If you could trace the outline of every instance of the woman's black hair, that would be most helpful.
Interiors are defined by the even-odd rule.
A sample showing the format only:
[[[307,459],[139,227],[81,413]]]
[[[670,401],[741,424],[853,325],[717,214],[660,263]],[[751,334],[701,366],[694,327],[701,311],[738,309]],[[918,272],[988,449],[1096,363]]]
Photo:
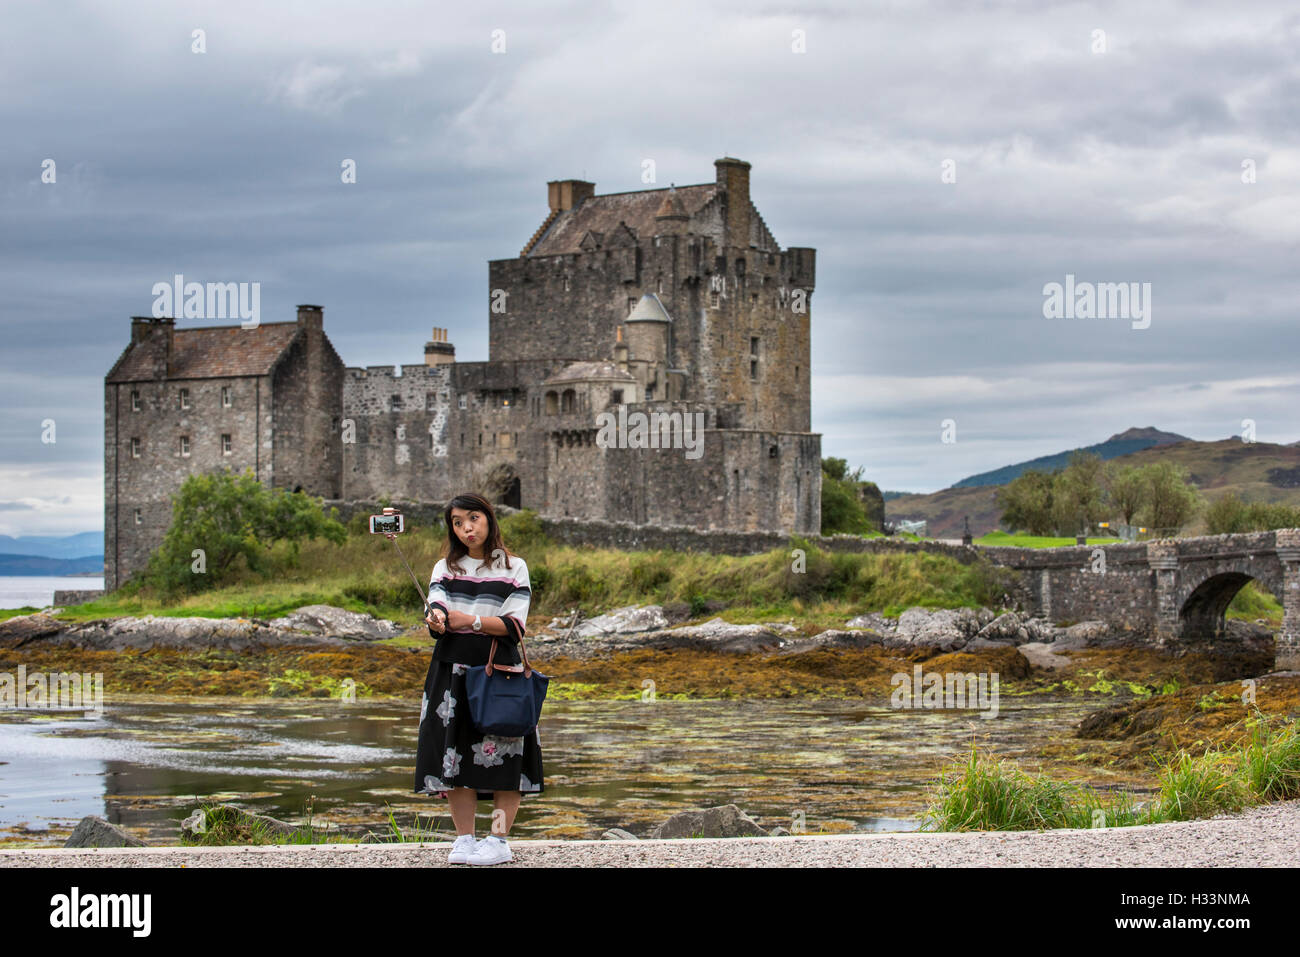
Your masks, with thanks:
[[[488,530],[484,543],[485,559],[491,568],[500,560],[504,560],[506,570],[513,568],[509,560],[513,554],[505,547],[496,515],[491,503],[478,494],[467,492],[455,496],[447,504],[444,510],[444,523],[448,537],[442,548],[440,557],[445,559],[447,569],[455,574],[465,574],[459,563],[461,558],[469,557],[468,549],[454,531],[452,524],[452,509],[457,508],[465,510],[482,512],[488,520]]]

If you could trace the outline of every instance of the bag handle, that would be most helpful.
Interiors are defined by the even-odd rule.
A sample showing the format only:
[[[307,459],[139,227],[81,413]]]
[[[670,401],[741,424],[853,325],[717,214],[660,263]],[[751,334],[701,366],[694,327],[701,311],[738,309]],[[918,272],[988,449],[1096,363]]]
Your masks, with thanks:
[[[496,670],[506,671],[514,673],[523,673],[526,678],[530,678],[533,670],[527,658],[522,635],[519,639],[519,645],[522,663],[518,665],[509,665],[495,664],[494,659],[499,644],[497,636],[493,636],[490,650],[489,659],[485,667],[485,674],[489,676]]]

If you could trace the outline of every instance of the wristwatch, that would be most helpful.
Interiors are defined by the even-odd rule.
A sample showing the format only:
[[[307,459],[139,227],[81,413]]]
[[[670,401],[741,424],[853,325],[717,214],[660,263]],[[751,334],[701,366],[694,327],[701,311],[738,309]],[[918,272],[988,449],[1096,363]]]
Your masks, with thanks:
[[[481,631],[482,627],[481,616],[476,615],[472,625],[473,630],[477,632]]]

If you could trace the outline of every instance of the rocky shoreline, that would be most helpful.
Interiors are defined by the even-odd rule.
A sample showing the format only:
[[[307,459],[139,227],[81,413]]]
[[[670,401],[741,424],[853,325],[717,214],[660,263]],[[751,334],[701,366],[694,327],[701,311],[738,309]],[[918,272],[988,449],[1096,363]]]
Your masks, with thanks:
[[[649,605],[628,606],[585,620],[554,618],[527,639],[531,657],[581,660],[633,651],[678,649],[726,653],[758,653],[782,656],[829,648],[910,650],[969,653],[1014,648],[1033,666],[1054,671],[1070,664],[1064,653],[1089,648],[1152,648],[1134,635],[1114,632],[1104,621],[1086,621],[1061,626],[1014,611],[1000,614],[988,609],[947,609],[909,608],[894,619],[875,612],[848,620],[843,627],[808,635],[792,621],[734,625],[718,617],[693,625],[673,624],[681,610]],[[163,648],[239,651],[303,645],[342,646],[371,643],[407,634],[428,636],[423,628],[408,629],[394,622],[326,605],[309,605],[281,618],[124,617],[69,624],[44,611],[0,621],[0,649],[32,649],[59,646],[98,651]],[[1170,654],[1206,653],[1227,658],[1255,660],[1263,671],[1270,670],[1265,660],[1272,657],[1274,640],[1270,630],[1258,624],[1230,620],[1224,634],[1211,642],[1183,643]]]

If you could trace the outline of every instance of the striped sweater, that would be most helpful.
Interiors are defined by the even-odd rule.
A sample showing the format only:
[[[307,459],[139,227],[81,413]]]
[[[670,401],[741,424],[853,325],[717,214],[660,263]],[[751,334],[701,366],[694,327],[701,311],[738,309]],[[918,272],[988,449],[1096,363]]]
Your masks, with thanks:
[[[440,559],[433,569],[428,594],[430,605],[445,612],[455,611],[486,618],[499,617],[505,625],[507,634],[495,636],[466,627],[458,631],[435,632],[429,625],[430,634],[437,639],[433,655],[434,659],[481,666],[487,662],[492,638],[499,640],[496,661],[503,664],[517,664],[521,662],[518,650],[518,640],[526,634],[526,622],[531,600],[530,580],[527,565],[522,558],[512,555],[508,559],[511,566],[508,570],[501,561],[494,568],[466,556],[459,561],[463,574],[453,574],[447,567],[445,559]]]

